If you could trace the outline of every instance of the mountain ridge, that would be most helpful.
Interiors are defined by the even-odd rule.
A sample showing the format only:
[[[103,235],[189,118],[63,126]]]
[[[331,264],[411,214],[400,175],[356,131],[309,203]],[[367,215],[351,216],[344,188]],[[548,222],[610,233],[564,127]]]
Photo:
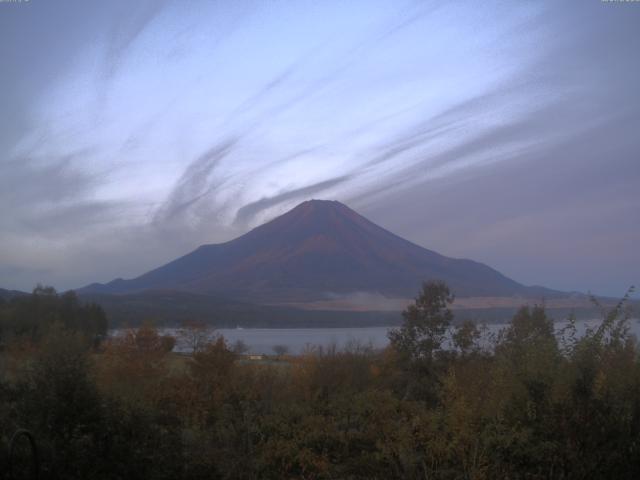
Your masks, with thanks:
[[[561,293],[542,287],[527,287],[507,277],[491,267],[473,260],[450,258],[411,242],[375,224],[340,202],[325,200],[310,200],[232,240],[218,244],[204,244],[185,255],[132,279],[126,280],[119,278],[105,284],[94,283],[78,290],[82,293],[126,294],[158,289],[220,295],[263,303],[282,301],[311,301],[323,299],[330,295],[370,292],[391,297],[413,295],[423,281],[435,279],[446,281],[458,296],[554,296]]]

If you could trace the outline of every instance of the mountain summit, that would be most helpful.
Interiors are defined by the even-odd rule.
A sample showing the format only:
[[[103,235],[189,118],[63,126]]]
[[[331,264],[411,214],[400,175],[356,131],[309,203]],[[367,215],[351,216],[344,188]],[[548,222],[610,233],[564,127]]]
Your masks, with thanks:
[[[470,260],[449,258],[414,244],[376,225],[340,202],[335,201],[311,200],[229,242],[201,246],[192,252],[169,263],[130,280],[117,279],[106,284],[93,284],[83,288],[82,292],[121,294],[153,290],[174,290],[194,293],[224,295],[244,300],[268,303],[279,302],[300,302],[326,299],[331,296],[362,292],[369,292],[391,297],[412,297],[423,281],[434,279],[446,281],[457,296],[492,296],[537,295],[542,289],[535,287],[525,287],[486,265]]]

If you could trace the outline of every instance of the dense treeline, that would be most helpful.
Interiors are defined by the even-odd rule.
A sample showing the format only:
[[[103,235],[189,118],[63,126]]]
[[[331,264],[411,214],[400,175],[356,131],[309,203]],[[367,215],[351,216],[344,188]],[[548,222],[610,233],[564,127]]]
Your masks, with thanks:
[[[94,303],[84,303],[80,302],[75,292],[70,290],[60,295],[53,287],[45,287],[38,285],[33,291],[31,295],[20,295],[7,300],[0,298],[0,342],[6,342],[13,338],[28,337],[32,342],[36,342],[55,324],[69,331],[78,332],[91,339],[106,335],[108,327],[107,319],[104,312],[100,306]]]
[[[283,362],[257,364],[239,360],[223,339],[197,344],[191,357],[171,354],[172,341],[150,327],[135,329],[96,348],[72,324],[52,323],[46,334],[35,338],[15,337],[2,352],[0,395],[0,437],[4,448],[11,433],[21,426],[34,432],[41,450],[43,474],[46,478],[118,479],[144,478],[155,479],[390,479],[465,479],[522,478],[533,479],[640,478],[640,367],[637,342],[629,333],[624,299],[584,336],[578,336],[572,322],[559,337],[543,307],[522,307],[502,333],[490,339],[471,322],[452,327],[451,296],[445,284],[428,283],[414,304],[405,309],[403,326],[390,334],[391,345],[382,352],[355,344],[343,350],[317,348]]]

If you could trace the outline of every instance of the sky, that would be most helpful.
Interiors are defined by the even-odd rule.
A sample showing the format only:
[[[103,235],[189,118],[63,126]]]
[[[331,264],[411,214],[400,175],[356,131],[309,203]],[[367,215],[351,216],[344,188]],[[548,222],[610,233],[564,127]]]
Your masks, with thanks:
[[[311,198],[339,200],[392,232],[444,255],[484,262],[523,284],[617,296],[640,279],[640,2],[586,1],[293,1],[85,1],[5,0],[0,2],[0,287],[30,290],[39,282],[64,290],[119,277],[132,278],[207,243],[225,242]]]

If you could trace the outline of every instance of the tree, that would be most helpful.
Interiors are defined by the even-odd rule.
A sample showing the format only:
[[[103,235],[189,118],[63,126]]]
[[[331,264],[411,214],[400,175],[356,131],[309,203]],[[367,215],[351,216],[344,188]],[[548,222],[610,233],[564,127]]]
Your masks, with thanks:
[[[236,370],[235,366],[236,354],[228,348],[225,339],[219,335],[214,342],[208,343],[204,349],[194,354],[189,365],[190,372],[197,401],[200,405],[198,412],[206,424],[215,417],[214,411],[219,408],[225,396],[231,394],[230,385]]]
[[[413,304],[408,306],[402,313],[404,320],[402,327],[390,331],[388,337],[394,349],[406,360],[410,362],[429,362],[437,351],[441,349],[442,344],[454,316],[448,306],[453,302],[454,298],[445,282],[431,281],[423,284],[422,291]]]
[[[152,354],[156,353],[162,356],[166,353],[170,352],[174,347],[175,343],[174,337],[159,334],[158,330],[149,324],[145,324],[136,330],[132,330],[128,333],[133,336],[131,339],[136,350],[146,354]]]
[[[129,329],[108,339],[104,345],[103,351],[97,366],[97,372],[100,384],[123,398],[132,399],[140,399],[154,395],[157,391],[157,382],[166,372],[169,365],[168,354],[173,347],[174,341],[172,337],[160,335],[156,329],[148,323],[136,329]]]
[[[453,345],[460,353],[463,357],[475,352],[478,352],[481,348],[479,343],[481,336],[481,331],[474,322],[470,320],[466,320],[460,325],[458,325],[452,335],[452,341]]]
[[[449,307],[454,298],[446,284],[439,281],[431,281],[423,284],[422,291],[413,304],[408,306],[402,313],[404,320],[403,325],[398,329],[391,330],[388,335],[392,349],[397,352],[399,365],[403,373],[400,388],[404,390],[404,399],[415,398],[433,402],[437,402],[437,393],[441,375],[446,371],[446,356],[442,348],[442,344],[450,327],[453,316]]]
[[[81,303],[74,291],[69,291],[59,295],[53,287],[45,287],[39,284],[30,295],[22,295],[11,298],[0,314],[0,332],[5,336],[30,337],[31,341],[38,342],[56,324],[60,324],[64,328],[75,332],[79,332],[88,339],[93,341],[105,335],[108,329],[108,324],[106,316],[103,310],[99,305],[92,303]]]
[[[288,346],[284,345],[274,345],[272,348],[273,352],[279,357],[283,356],[287,354],[289,350]]]
[[[67,473],[61,478],[86,478],[80,471],[86,469],[83,460],[84,450],[92,441],[99,432],[101,423],[100,396],[91,376],[90,360],[86,342],[81,334],[64,330],[60,324],[54,324],[38,350],[19,385],[21,401],[18,405],[18,414],[24,425],[35,433],[39,444],[45,452],[51,454],[45,469]],[[75,475],[69,473],[75,470]]]
[[[241,339],[237,339],[234,343],[232,347],[232,351],[237,355],[242,355],[248,352],[250,348],[248,344]]]
[[[190,352],[193,355],[204,350],[214,332],[203,323],[194,321],[185,321],[179,331],[179,336],[182,343]]]

